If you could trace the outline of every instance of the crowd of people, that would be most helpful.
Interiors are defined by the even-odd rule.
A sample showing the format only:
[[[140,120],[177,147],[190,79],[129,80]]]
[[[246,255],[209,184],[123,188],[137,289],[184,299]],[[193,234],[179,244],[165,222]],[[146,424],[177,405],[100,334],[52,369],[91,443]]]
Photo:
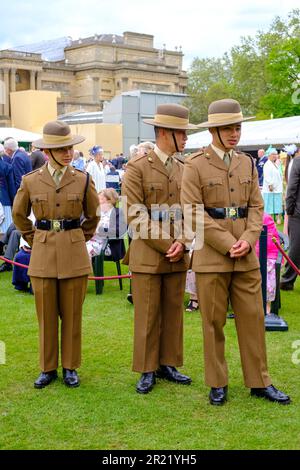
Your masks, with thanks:
[[[154,127],[156,143],[146,142],[131,146],[129,161],[121,154],[110,160],[105,160],[102,146],[96,145],[90,149],[88,159],[72,147],[84,141],[84,137],[72,135],[69,126],[61,121],[51,121],[44,126],[43,137],[34,143],[31,155],[19,148],[16,140],[8,138],[1,149],[0,174],[2,212],[0,252],[11,261],[20,247],[19,258],[30,260],[27,279],[15,272],[13,282],[16,288],[34,293],[40,333],[40,374],[34,384],[35,388],[44,388],[57,378],[59,350],[58,327],[61,318],[61,352],[64,384],[75,388],[81,383],[77,371],[81,363],[81,331],[82,311],[92,259],[103,251],[128,265],[132,276],[132,302],[134,306],[134,337],[133,370],[141,374],[135,390],[141,394],[150,393],[159,378],[183,385],[190,385],[193,379],[177,370],[183,365],[183,303],[185,290],[191,295],[187,311],[201,310],[203,327],[205,382],[210,387],[209,402],[213,405],[223,405],[228,399],[228,373],[224,350],[225,339],[223,330],[229,301],[234,312],[245,384],[250,390],[251,395],[282,404],[290,404],[290,398],[274,386],[268,372],[264,331],[264,312],[262,299],[258,240],[263,223],[278,240],[276,225],[281,223],[283,212],[284,177],[288,184],[286,209],[296,264],[300,261],[296,247],[298,243],[298,191],[300,180],[299,150],[292,144],[284,148],[287,155],[285,169],[275,148],[259,149],[256,166],[251,156],[234,150],[240,140],[242,124],[246,119],[237,100],[226,99],[213,102],[208,109],[208,120],[197,126],[190,123],[188,108],[173,104],[158,105],[154,119],[144,119],[145,123]],[[184,231],[177,235],[178,224],[184,226],[180,205],[193,207],[193,221],[199,206],[204,207],[204,234],[201,249],[197,243],[197,231],[189,238]],[[188,129],[208,128],[212,138],[211,145],[187,158],[183,166],[180,154],[184,151]],[[267,314],[275,294],[274,268],[278,252],[268,244],[268,265]],[[119,205],[120,191],[127,198],[126,215]],[[131,242],[126,253],[123,238],[128,229]],[[293,285],[295,278],[286,270],[286,285]],[[11,270],[11,264],[3,262],[0,271]],[[145,224],[139,233],[140,223]]]

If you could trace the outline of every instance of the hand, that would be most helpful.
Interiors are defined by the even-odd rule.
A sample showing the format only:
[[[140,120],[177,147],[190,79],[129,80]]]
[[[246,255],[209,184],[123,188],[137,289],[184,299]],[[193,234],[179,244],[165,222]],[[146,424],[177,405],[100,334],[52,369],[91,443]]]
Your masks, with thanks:
[[[274,189],[273,185],[269,185],[269,191],[272,192],[273,192]]]
[[[243,240],[240,240],[236,242],[229,251],[230,257],[233,258],[240,258],[247,255],[249,253],[250,249],[251,248],[249,243],[247,241]]]
[[[174,241],[166,254],[166,258],[168,258],[170,262],[176,262],[180,260],[183,257],[184,253],[184,245],[181,243],[177,241]]]

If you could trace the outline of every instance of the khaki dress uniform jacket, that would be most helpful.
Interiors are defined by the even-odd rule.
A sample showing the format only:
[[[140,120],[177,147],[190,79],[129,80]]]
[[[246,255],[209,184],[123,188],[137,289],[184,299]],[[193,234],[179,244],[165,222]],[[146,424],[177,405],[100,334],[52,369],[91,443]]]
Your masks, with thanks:
[[[164,204],[170,206],[176,204],[180,209],[180,193],[183,170],[183,164],[174,159],[170,174],[156,154],[152,152],[147,156],[139,156],[129,161],[122,183],[122,195],[127,197],[127,209],[128,223],[135,224],[136,216],[131,214],[135,204],[143,205],[143,220],[146,225],[146,238],[133,239],[124,260],[132,272],[132,288],[135,311],[135,322],[133,370],[139,372],[148,372],[155,371],[160,365],[181,366],[183,359],[182,337],[183,333],[183,300],[186,272],[189,262],[189,258],[187,254],[178,262],[172,263],[164,256],[174,241],[174,225],[171,220],[169,236],[163,222],[152,220],[149,214],[151,207],[157,208]],[[151,237],[151,226],[153,230]]]
[[[14,223],[32,249],[28,272],[32,281],[40,330],[40,361],[41,369],[45,372],[56,369],[58,364],[58,316],[62,317],[62,364],[64,368],[75,369],[80,366],[81,356],[81,328],[82,306],[85,295],[88,275],[91,271],[91,266],[85,243],[94,234],[99,218],[96,214],[99,203],[97,194],[91,178],[86,189],[87,178],[86,174],[69,166],[57,187],[47,168],[47,164],[39,169],[24,176],[14,201],[13,210]],[[84,219],[79,228],[63,231],[52,231],[36,229],[28,217],[32,209],[36,220],[78,219],[84,214]]]
[[[193,155],[187,159],[184,168],[181,197],[182,204],[203,204],[205,208],[248,207],[248,217],[236,218],[214,219],[204,210],[204,243],[202,249],[194,251],[192,259],[192,268],[196,273],[196,281],[203,323],[206,384],[212,387],[225,387],[228,383],[227,365],[224,356],[225,339],[223,334],[229,299],[234,310],[245,383],[249,387],[264,387],[271,384],[267,370],[264,327],[264,316],[261,292],[261,280],[258,261],[254,247],[262,228],[263,203],[258,184],[257,172],[251,159],[245,154],[233,152],[229,169],[210,146],[204,151]],[[242,259],[232,259],[228,254],[234,243],[241,239],[248,241],[252,250]]]

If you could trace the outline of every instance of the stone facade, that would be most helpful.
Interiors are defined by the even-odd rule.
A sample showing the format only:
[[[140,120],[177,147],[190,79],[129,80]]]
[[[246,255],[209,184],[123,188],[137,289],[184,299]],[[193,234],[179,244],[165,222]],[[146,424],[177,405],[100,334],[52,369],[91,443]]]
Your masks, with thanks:
[[[109,101],[115,96],[124,92],[137,89],[168,92],[173,93],[185,93],[187,84],[187,75],[182,69],[182,61],[183,55],[181,50],[170,51],[165,49],[158,50],[153,47],[153,35],[125,32],[123,36],[107,35],[98,35],[88,38],[71,41],[70,45],[64,48],[64,59],[56,62],[43,59],[41,53],[29,52],[19,51],[8,50],[0,51],[0,125],[10,125],[9,92],[30,89],[59,91],[60,95],[57,112],[61,114],[76,111],[95,111],[102,110],[104,101]]]

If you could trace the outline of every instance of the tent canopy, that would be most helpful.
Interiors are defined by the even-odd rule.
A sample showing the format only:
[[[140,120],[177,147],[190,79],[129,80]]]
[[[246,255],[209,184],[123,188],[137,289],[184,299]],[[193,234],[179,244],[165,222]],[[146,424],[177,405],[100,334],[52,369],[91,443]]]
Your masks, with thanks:
[[[2,143],[4,139],[8,137],[12,137],[18,141],[19,142],[26,142],[30,143],[42,137],[41,136],[40,134],[34,133],[16,128],[6,127],[0,127],[0,140]]]
[[[265,147],[271,145],[282,145],[294,143],[299,145],[300,141],[300,116],[294,116],[292,117],[282,118],[242,123],[242,135],[238,146],[244,148],[252,148]],[[209,131],[203,131],[192,134],[188,138],[185,149],[188,150],[196,149],[207,146],[211,143],[211,135]]]

